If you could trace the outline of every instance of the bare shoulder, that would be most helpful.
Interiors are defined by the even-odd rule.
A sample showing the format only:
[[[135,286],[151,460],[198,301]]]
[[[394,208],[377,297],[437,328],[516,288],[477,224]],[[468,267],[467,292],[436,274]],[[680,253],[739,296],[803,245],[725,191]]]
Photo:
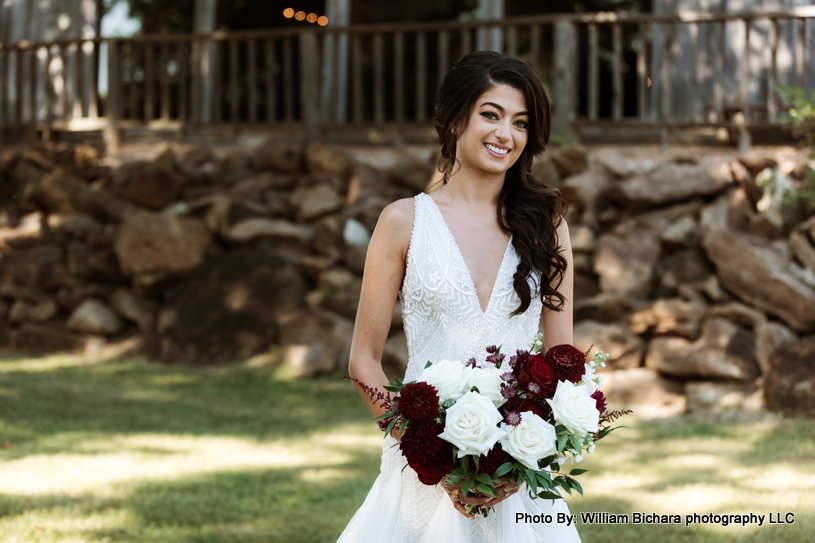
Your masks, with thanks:
[[[406,249],[409,243],[414,220],[414,202],[413,198],[402,198],[391,203],[384,208],[377,223],[376,231],[390,242]]]

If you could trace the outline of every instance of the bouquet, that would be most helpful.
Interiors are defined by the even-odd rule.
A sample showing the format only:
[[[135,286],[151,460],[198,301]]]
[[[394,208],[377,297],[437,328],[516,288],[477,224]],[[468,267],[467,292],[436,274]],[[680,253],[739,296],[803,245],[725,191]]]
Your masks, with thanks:
[[[574,489],[582,495],[582,487],[573,477],[589,470],[573,469],[566,475],[559,470],[570,456],[571,463],[581,462],[584,451],[591,456],[595,450],[595,443],[616,428],[610,425],[618,417],[631,411],[607,411],[605,398],[599,388],[604,378],[595,374],[595,368],[605,366],[606,355],[597,350],[592,361],[586,362],[586,355],[571,345],[558,345],[541,354],[541,333],[531,340],[529,350],[518,350],[507,361],[499,346],[487,346],[486,364],[480,367],[472,357],[465,366],[457,361],[427,362],[419,381],[406,383],[396,379],[383,388],[396,394],[392,397],[354,380],[387,410],[378,420],[380,427],[388,435],[397,424],[401,435],[400,450],[423,484],[434,485],[442,481],[461,485],[462,494],[497,496],[496,485],[503,477],[526,485],[532,498],[561,499],[554,489],[560,487],[570,494]],[[468,505],[468,512],[488,515],[489,509]]]

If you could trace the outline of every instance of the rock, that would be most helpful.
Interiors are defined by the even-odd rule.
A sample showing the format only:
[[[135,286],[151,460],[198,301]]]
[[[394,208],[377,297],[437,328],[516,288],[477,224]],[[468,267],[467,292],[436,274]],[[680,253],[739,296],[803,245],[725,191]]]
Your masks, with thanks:
[[[635,295],[647,297],[651,290],[654,271],[660,255],[660,245],[658,238],[648,232],[633,230],[626,235],[620,236],[609,234],[602,234],[597,241],[597,250],[595,255],[594,268],[595,273],[599,276],[601,289],[605,292],[625,292]]]
[[[549,187],[560,187],[560,174],[559,170],[550,157],[548,153],[534,157],[530,173],[533,178],[540,181]]]
[[[815,368],[812,363],[815,353],[815,337],[808,337],[787,345],[779,349],[771,359],[769,370],[764,380],[764,395],[767,409],[780,411],[789,416],[815,416]]]
[[[687,399],[686,408],[687,412],[696,414],[701,413],[721,413],[727,410],[746,410],[755,411],[761,408],[763,403],[760,391],[754,382],[741,383],[725,382],[688,382],[685,387]]]
[[[118,229],[114,242],[114,250],[119,260],[121,272],[127,276],[156,272],[185,273],[197,267],[203,262],[205,249],[210,243],[210,235],[205,225],[199,220],[191,217],[175,216],[168,216],[147,212],[139,212],[126,218]]]
[[[8,303],[0,297],[0,321],[6,320],[9,317],[7,317],[10,307]]]
[[[114,309],[123,317],[137,324],[140,330],[144,333],[152,332],[154,315],[156,310],[156,303],[141,299],[125,288],[117,288],[110,296],[110,302]]]
[[[346,220],[344,215],[338,213],[324,217],[313,224],[314,230],[313,245],[319,254],[337,260],[341,258],[341,242],[343,227]]]
[[[27,161],[46,171],[51,170],[55,167],[53,160],[47,156],[48,152],[44,149],[35,147],[27,147],[22,152],[20,156],[21,160]]]
[[[588,158],[585,150],[577,145],[564,148],[553,148],[548,151],[549,158],[558,170],[561,178],[570,177],[581,173],[588,169]]]
[[[655,337],[649,344],[645,365],[664,374],[679,377],[749,381],[756,378],[760,372],[754,357],[752,335],[741,327],[721,318],[710,318],[703,325],[700,337],[692,342],[686,339],[677,337]]]
[[[771,206],[751,216],[748,231],[769,240],[773,240],[782,236],[784,229],[784,217],[776,208]]]
[[[66,326],[70,329],[81,332],[96,334],[110,335],[118,333],[122,327],[122,322],[113,310],[101,301],[94,299],[89,299],[81,303],[73,312],[66,322]]]
[[[261,174],[238,182],[230,190],[230,194],[254,200],[258,200],[266,192],[270,190],[288,190],[294,187],[295,183],[295,176],[287,174],[283,175],[271,172],[265,172]]]
[[[14,251],[0,259],[0,273],[15,282],[48,289],[55,288],[57,284],[58,267],[62,265],[64,258],[64,250],[57,244],[47,244]]]
[[[686,247],[692,244],[695,240],[697,228],[697,224],[694,218],[690,216],[683,216],[670,224],[663,232],[661,238],[662,243],[671,247]]]
[[[313,144],[306,147],[304,154],[306,166],[309,173],[316,173],[325,171],[333,173],[343,178],[347,177],[350,173],[353,163],[353,159],[343,152],[336,148],[321,144]]]
[[[298,269],[307,277],[311,279],[315,279],[323,272],[330,268],[335,262],[331,259],[323,256],[307,255],[299,255],[294,261]]]
[[[154,209],[160,209],[176,199],[185,183],[185,179],[170,169],[146,169],[128,180],[119,190],[119,195],[123,198],[138,205]]]
[[[85,239],[92,236],[97,236],[103,232],[103,224],[89,215],[85,214],[48,214],[47,221],[49,228],[53,231],[60,231],[74,238]]]
[[[582,210],[594,210],[596,201],[601,194],[610,186],[610,180],[606,171],[599,167],[595,167],[584,171],[576,175],[568,177],[561,183],[560,188],[561,194],[570,204],[577,205]]]
[[[799,280],[791,271],[788,262],[781,256],[763,239],[747,234],[718,230],[706,232],[702,239],[702,245],[708,256],[715,264],[719,280],[726,289],[734,293],[746,303],[766,313],[776,315],[795,330],[801,332],[815,330],[815,292]]]
[[[17,323],[29,321],[38,322],[43,322],[49,320],[57,314],[58,309],[57,305],[54,301],[49,299],[33,303],[22,300],[15,301],[8,313],[8,321]]]
[[[270,217],[270,210],[262,204],[236,196],[232,196],[221,194],[217,194],[195,203],[209,206],[205,215],[204,220],[210,232],[220,234],[228,239],[228,232],[232,226],[246,219],[258,217]]]
[[[650,305],[632,314],[629,320],[629,329],[636,334],[644,334],[648,332],[659,335],[669,335],[678,336],[689,339],[694,339],[698,337],[701,322],[708,309],[706,305],[676,298],[670,299],[658,299]]]
[[[764,314],[736,301],[733,301],[718,305],[715,305],[708,310],[707,317],[721,317],[742,326],[751,328],[767,320]]]
[[[383,369],[389,378],[395,376],[401,378],[403,377],[408,365],[408,353],[407,340],[404,331],[397,331],[390,336],[386,341],[382,356],[382,361]]]
[[[683,284],[702,281],[714,272],[713,267],[699,248],[693,247],[674,252],[668,255],[661,260],[656,268],[656,272],[663,287],[669,291],[673,291]]]
[[[74,146],[73,151],[73,160],[75,168],[79,171],[82,171],[90,169],[97,165],[99,158],[99,150],[92,145],[81,143]]]
[[[636,309],[642,302],[636,298],[631,296],[625,292],[611,292],[609,293],[601,293],[596,295],[583,298],[576,297],[574,309],[574,317],[575,321],[586,319],[595,319],[605,322],[610,322],[618,318],[625,313]],[[574,292],[579,292],[576,288]]]
[[[269,169],[280,172],[289,173],[296,172],[300,167],[302,160],[302,153],[298,146],[291,146],[285,147],[277,143],[271,142],[255,149],[250,158],[251,167],[256,170],[265,170]]]
[[[305,222],[338,210],[342,208],[343,202],[337,193],[329,187],[324,185],[320,185],[312,188],[300,189],[290,194],[288,201],[296,210],[296,218],[298,222]]]
[[[711,274],[702,284],[702,289],[709,299],[715,303],[720,303],[732,300],[733,298],[729,293],[723,290],[716,276]]]
[[[766,320],[756,324],[754,329],[755,341],[755,349],[756,359],[759,365],[762,375],[766,376],[770,369],[770,361],[774,354],[781,348],[798,340],[798,337],[789,328],[778,322]]]
[[[433,166],[426,161],[418,159],[411,154],[403,151],[399,155],[389,172],[390,181],[395,184],[406,188],[417,193],[425,190],[431,182],[434,170]]]
[[[725,229],[744,231],[748,230],[755,213],[743,190],[737,188],[728,191],[721,195],[713,202],[702,209],[699,221],[700,230]]]
[[[83,335],[73,333],[65,329],[62,325],[52,324],[23,323],[20,328],[9,332],[10,339],[13,349],[33,354],[80,351],[86,348],[89,338]]]
[[[732,176],[745,192],[753,206],[763,197],[763,189],[756,184],[754,176],[741,162],[731,160],[730,165]]]
[[[594,152],[592,158],[603,167],[614,177],[619,179],[629,177],[632,173],[636,171],[636,164],[632,161],[627,160],[617,152],[608,150]]]
[[[47,231],[43,226],[47,224],[45,216],[39,211],[35,211],[22,217],[15,227],[8,227],[0,228],[0,244],[7,243],[14,245],[21,245],[26,246],[32,244],[39,243],[43,238],[47,236]]]
[[[790,233],[802,232],[807,234],[812,242],[815,243],[815,214],[809,218],[795,226]]]
[[[311,377],[324,373],[333,371],[337,368],[339,358],[344,347],[350,341],[353,331],[353,324],[348,320],[328,312],[304,309],[287,313],[278,317],[279,342],[283,353],[284,362],[292,368],[297,378]]]
[[[643,211],[637,214],[636,217],[651,222],[662,223],[664,232],[672,223],[684,217],[689,217],[697,219],[701,211],[706,205],[705,199],[701,197],[697,197],[689,200]]]
[[[343,240],[346,247],[364,248],[368,246],[371,236],[366,227],[361,223],[352,218],[346,221],[343,230]]]
[[[778,164],[774,158],[763,156],[759,156],[756,154],[748,154],[746,155],[742,155],[738,157],[739,162],[747,168],[751,175],[755,177],[758,173],[767,168],[773,168]]]
[[[601,389],[608,402],[609,409],[632,408],[638,418],[647,418],[673,416],[684,412],[686,403],[684,392],[684,386],[680,383],[661,377],[653,370],[641,368],[619,370],[605,374],[606,379]]]
[[[322,273],[319,277],[317,283],[317,289],[322,292],[323,296],[321,304],[325,308],[351,319],[355,318],[359,302],[362,281],[359,277],[347,270],[340,268],[334,268]]]
[[[193,148],[182,157],[178,163],[178,168],[185,178],[195,183],[202,183],[218,177],[219,173],[219,164],[217,159],[211,149],[205,146],[200,146]]]
[[[23,285],[19,285],[13,282],[0,279],[0,296],[8,298],[19,299],[37,302],[47,301],[51,299],[49,295],[41,290]]]
[[[569,223],[569,235],[573,252],[585,252],[590,253],[594,251],[595,247],[595,236],[593,231],[588,227],[584,225],[577,225],[573,226]]]
[[[92,283],[84,283],[74,287],[63,287],[57,292],[56,299],[59,305],[66,310],[72,311],[77,307],[85,300],[91,298],[107,298],[110,294],[112,287],[106,284]]]
[[[310,252],[310,246],[313,235],[313,230],[310,226],[294,224],[282,219],[250,218],[237,223],[229,229],[224,237],[228,241],[236,243],[246,243],[259,238],[270,241],[273,250],[286,251],[291,251],[301,254]]]
[[[302,306],[305,285],[294,265],[277,255],[259,251],[239,249],[216,256],[193,271],[173,290],[156,321],[156,328],[159,335],[156,356],[165,361],[178,361],[201,365],[239,361],[267,348],[277,335],[277,317]]]
[[[137,210],[136,206],[118,199],[107,191],[93,189],[80,179],[69,175],[58,168],[43,177],[33,190],[32,197],[50,212],[71,214],[78,213],[87,213],[99,219],[106,220],[110,219],[118,221]]]
[[[346,266],[352,271],[361,275],[363,274],[365,262],[367,254],[367,247],[352,247],[345,252],[343,260]]]
[[[637,175],[611,186],[607,195],[628,209],[641,209],[663,205],[700,196],[712,195],[722,191],[733,183],[732,179],[718,174],[709,167],[679,164],[665,164],[647,176]]]
[[[795,232],[791,234],[789,239],[791,251],[800,263],[811,270],[815,271],[815,248],[809,240],[807,235],[802,232]]]
[[[606,362],[606,368],[599,371],[606,371],[637,368],[640,364],[644,348],[642,340],[630,332],[624,327],[618,324],[606,324],[593,320],[585,320],[574,324],[574,346],[584,353],[591,348],[586,360],[592,360],[594,351],[600,350],[610,355]]]

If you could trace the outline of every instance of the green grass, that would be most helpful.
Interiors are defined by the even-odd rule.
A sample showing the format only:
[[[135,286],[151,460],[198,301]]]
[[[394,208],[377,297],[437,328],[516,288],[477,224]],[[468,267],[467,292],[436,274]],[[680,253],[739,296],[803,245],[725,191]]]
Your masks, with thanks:
[[[378,472],[382,436],[349,382],[335,377],[306,382],[290,380],[268,365],[251,364],[204,370],[154,364],[138,359],[87,362],[72,356],[0,360],[0,542],[35,542],[333,542],[363,500]],[[582,465],[592,471],[580,477],[586,497],[568,498],[571,512],[658,513],[796,513],[796,524],[760,527],[603,525],[577,524],[586,543],[627,541],[776,542],[810,541],[815,528],[815,425],[808,419],[786,419],[763,415],[741,422],[718,422],[678,418],[662,421],[622,420],[633,428],[612,433]]]

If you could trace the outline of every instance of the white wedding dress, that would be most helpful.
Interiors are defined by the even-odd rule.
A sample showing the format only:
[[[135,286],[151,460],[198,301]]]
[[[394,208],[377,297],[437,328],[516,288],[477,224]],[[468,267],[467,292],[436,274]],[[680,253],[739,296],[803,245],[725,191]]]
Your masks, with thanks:
[[[481,309],[470,273],[453,237],[433,199],[424,192],[414,197],[415,213],[404,281],[400,293],[409,358],[404,382],[417,381],[427,361],[458,360],[464,363],[474,355],[479,363],[485,363],[487,345],[500,345],[507,358],[518,349],[527,349],[529,340],[538,332],[542,303],[535,293],[534,279],[529,279],[533,296],[531,305],[525,313],[508,318],[519,302],[513,287],[513,276],[519,261],[510,237],[485,313]],[[337,543],[571,543],[580,541],[574,524],[558,523],[558,513],[571,517],[565,500],[530,499],[525,484],[518,493],[494,507],[487,518],[479,515],[472,521],[456,511],[447,494],[438,486],[423,485],[406,462],[394,438],[387,436],[384,440],[380,473],[367,497],[340,537]],[[516,513],[552,516],[552,523],[516,521]]]

